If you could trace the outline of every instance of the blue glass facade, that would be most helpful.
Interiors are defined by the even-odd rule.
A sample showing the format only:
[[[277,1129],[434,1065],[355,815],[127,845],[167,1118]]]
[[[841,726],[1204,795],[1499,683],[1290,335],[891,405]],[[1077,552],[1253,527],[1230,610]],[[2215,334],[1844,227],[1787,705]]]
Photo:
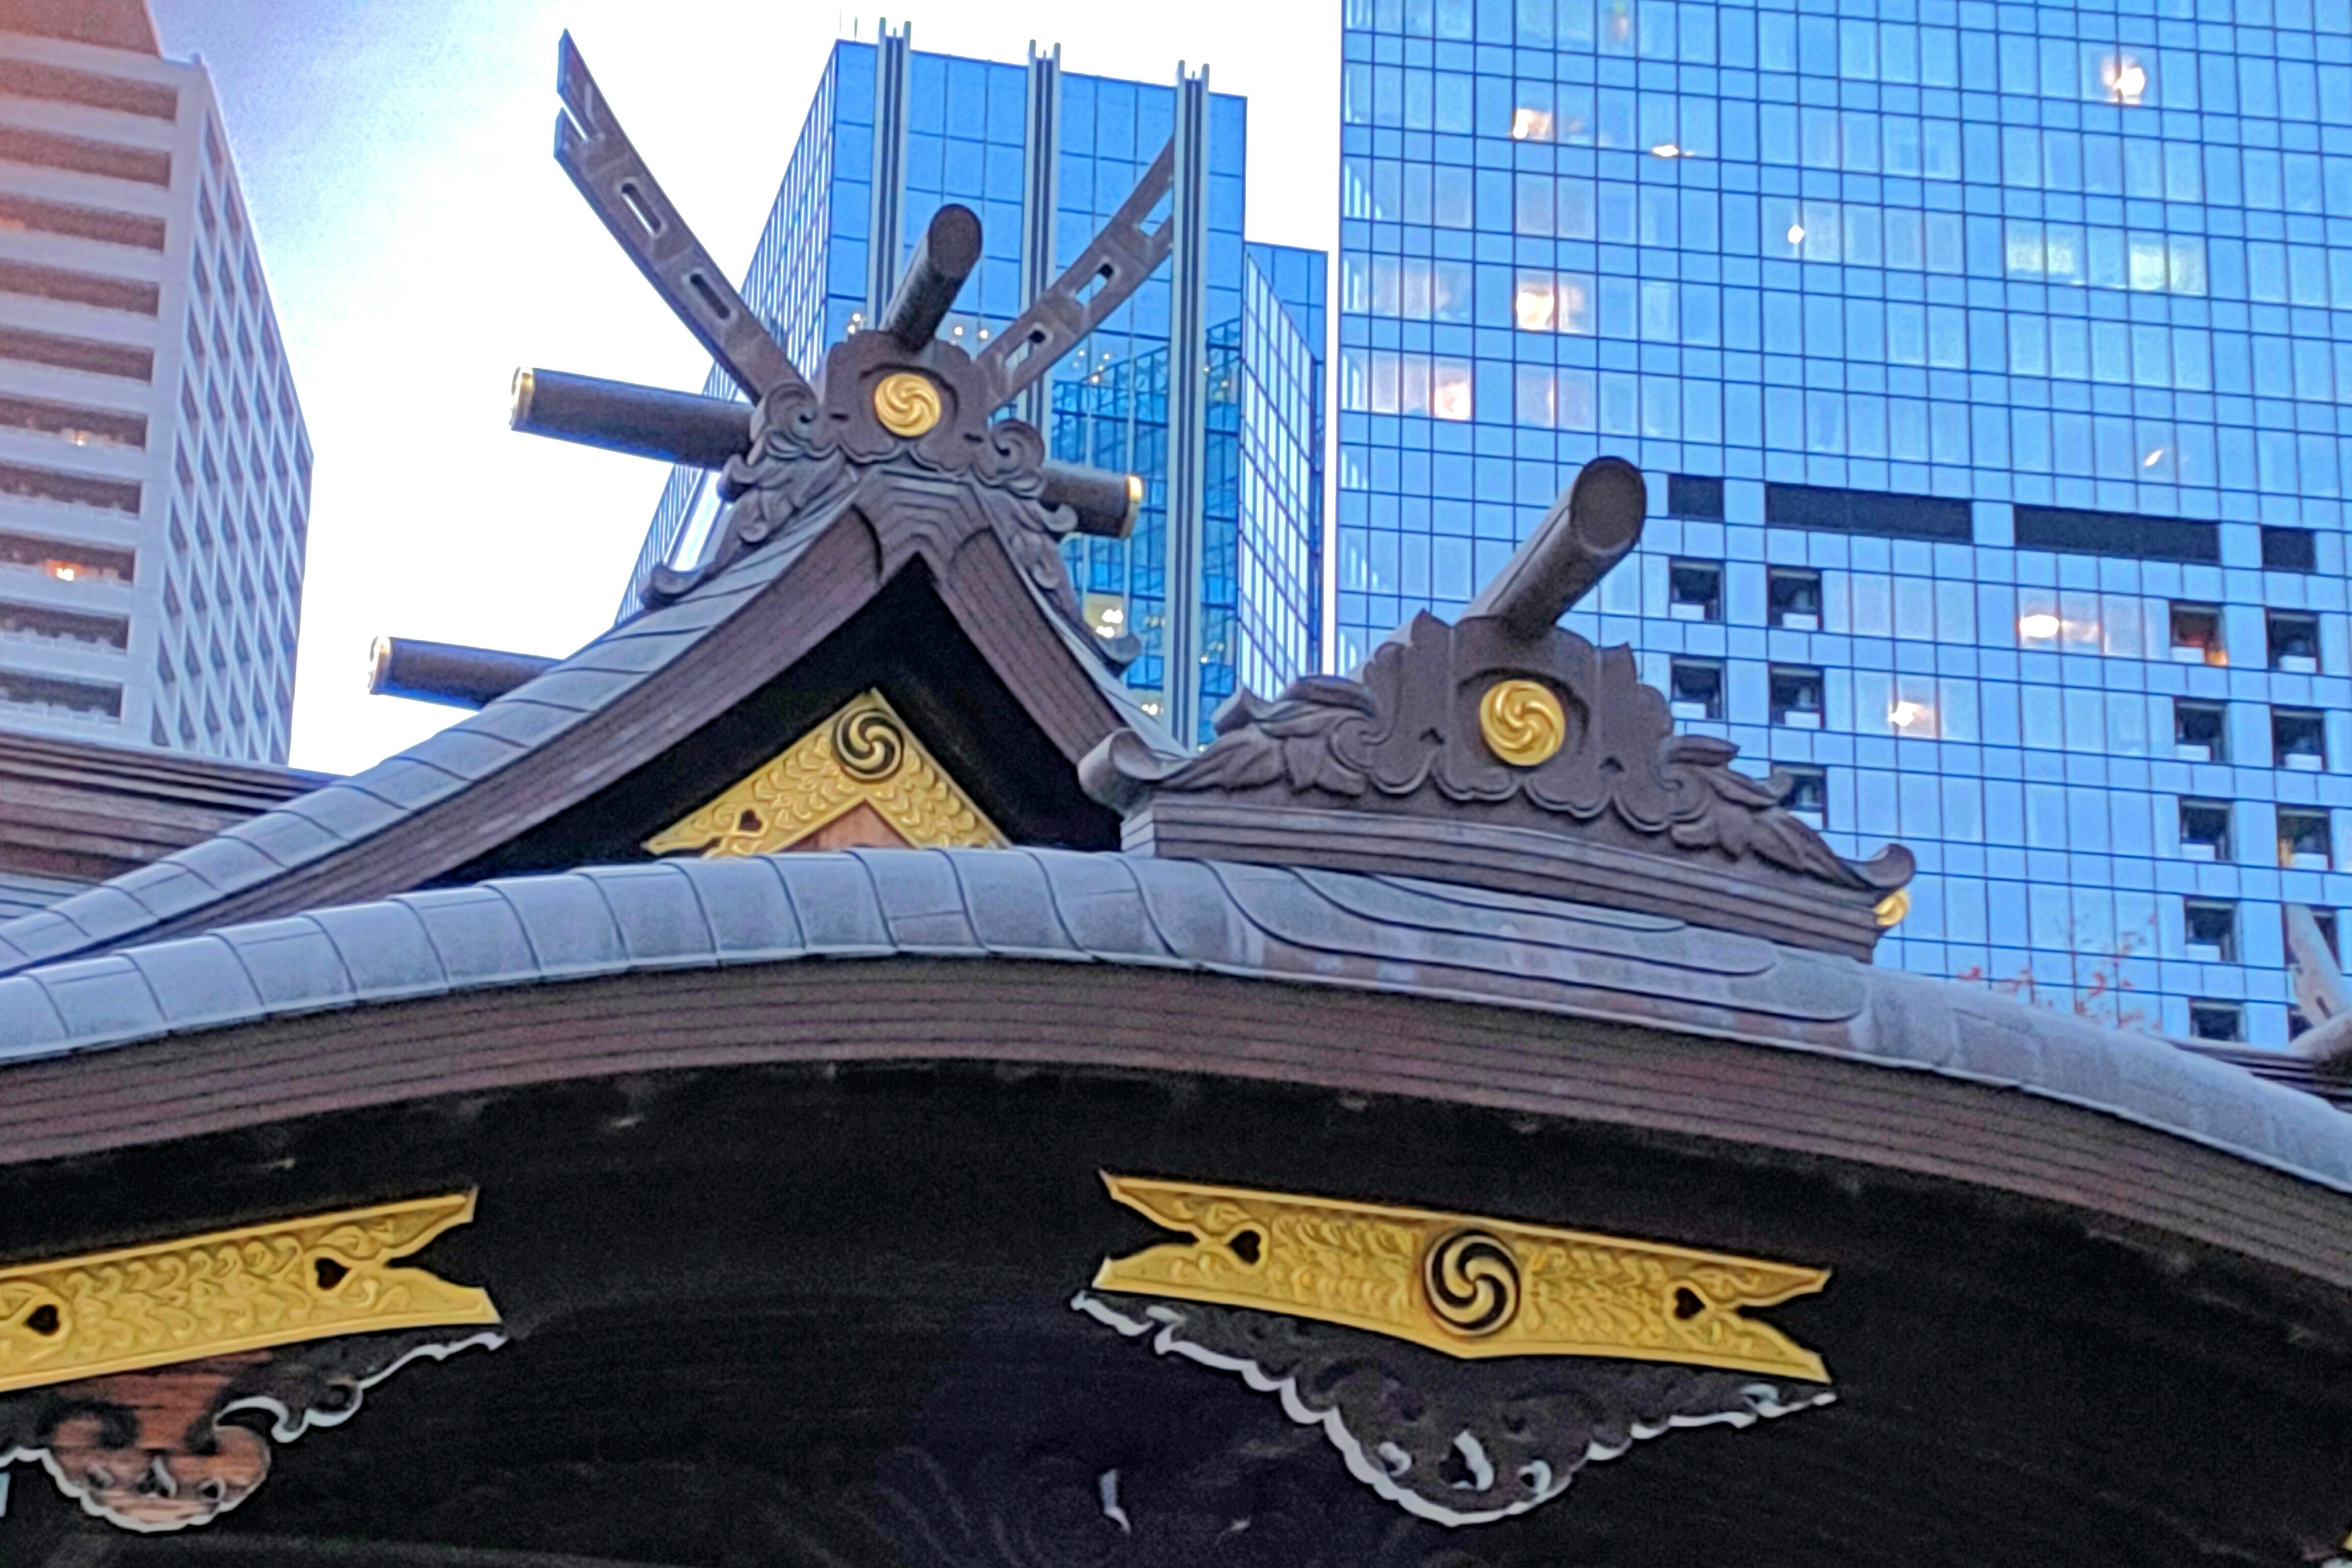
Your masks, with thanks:
[[[1324,255],[1244,243],[1246,103],[1235,97],[1212,94],[1205,193],[1207,218],[1207,472],[1200,689],[1203,714],[1232,691],[1242,650],[1277,684],[1315,668],[1320,650],[1315,542],[1320,538]],[[1047,395],[1049,447],[1055,457],[1141,475],[1147,488],[1137,530],[1130,541],[1079,540],[1069,546],[1069,563],[1090,619],[1103,631],[1136,631],[1146,649],[1126,678],[1153,709],[1168,678],[1161,643],[1166,598],[1169,276],[1165,267],[1055,370]],[[802,366],[814,368],[824,346],[865,324],[876,156],[876,45],[845,41],[835,46],[741,291]],[[985,256],[941,332],[976,352],[1023,309],[1022,264],[1031,68],[916,53],[909,58],[900,254],[908,257],[940,205],[962,202],[982,217]],[[1171,133],[1176,88],[1058,73],[1053,273],[1072,262],[1142,175]],[[637,582],[656,562],[691,560],[718,518],[717,486],[706,474],[679,468],[663,494],[637,565]],[[1273,563],[1306,574],[1276,588],[1252,571]],[[715,373],[705,391],[723,396],[731,390]]]
[[[2114,1023],[2276,1046],[2294,1029],[2281,907],[2352,902],[2335,854],[2352,825],[2342,492],[2351,456],[2352,8],[2336,0],[2145,0],[2108,9],[1940,0],[1848,0],[1836,7],[1638,0],[1345,0],[1335,662],[1346,669],[1415,607],[1457,613],[1585,458],[1622,452],[1652,476],[1654,518],[1643,546],[1570,621],[1589,637],[1632,645],[1687,728],[1729,736],[1755,767],[1780,766],[1846,853],[1900,837],[1921,857],[1911,913],[1882,946],[1882,963],[1981,981]]]

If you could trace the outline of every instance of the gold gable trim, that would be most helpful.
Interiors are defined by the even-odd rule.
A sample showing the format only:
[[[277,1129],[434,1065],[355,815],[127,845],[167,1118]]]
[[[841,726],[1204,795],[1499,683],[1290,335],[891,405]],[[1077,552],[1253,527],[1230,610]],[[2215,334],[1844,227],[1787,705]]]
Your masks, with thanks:
[[[475,1194],[466,1193],[331,1214],[0,1270],[0,1394],[352,1333],[499,1322],[498,1311],[484,1290],[454,1285],[424,1269],[390,1265],[475,1215]]]
[[[1095,1288],[1297,1316],[1370,1331],[1465,1359],[1532,1354],[1616,1357],[1830,1381],[1822,1358],[1739,1309],[1769,1306],[1823,1288],[1829,1271],[1496,1219],[1104,1173],[1110,1196],[1166,1228],[1192,1236],[1101,1264]]]
[[[787,849],[861,805],[868,807],[911,846],[1001,847],[1009,842],[948,773],[940,768],[877,689],[867,691],[709,804],[644,843],[655,854],[698,851],[710,857],[761,854]]]

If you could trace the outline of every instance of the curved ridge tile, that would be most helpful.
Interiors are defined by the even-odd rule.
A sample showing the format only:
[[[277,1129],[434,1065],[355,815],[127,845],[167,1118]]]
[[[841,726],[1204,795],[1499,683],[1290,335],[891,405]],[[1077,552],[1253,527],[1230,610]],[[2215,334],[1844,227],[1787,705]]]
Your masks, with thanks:
[[[223,836],[233,837],[257,850],[284,868],[310,863],[343,847],[344,841],[305,815],[282,809],[272,809],[224,830]],[[184,870],[177,861],[167,858],[156,865]],[[159,917],[180,911],[158,910]]]
[[[364,1003],[444,993],[451,986],[421,918],[410,905],[395,900],[316,911],[311,916],[333,947],[352,985],[355,1000]]]
[[[62,958],[88,944],[89,938],[79,927],[59,914],[59,905],[51,905],[0,925],[0,945],[9,952],[8,966],[14,970]],[[77,894],[61,900],[60,904],[72,902]]]
[[[215,933],[235,951],[258,993],[264,1007],[274,1014],[321,1010],[349,1004],[357,998],[353,980],[334,944],[315,919],[305,915],[228,928]]]
[[[1293,962],[1327,977],[1388,975],[1393,984],[1438,989],[1468,996],[1508,997],[1588,1011],[1570,992],[1601,990],[1642,999],[1646,1011],[1670,1015],[1709,1006],[1723,1014],[1758,1013],[1813,1024],[1836,1024],[1862,1010],[1866,996],[1859,982],[1804,988],[1781,985],[1778,971],[1790,956],[1759,942],[1769,966],[1761,974],[1717,973],[1654,960],[1642,948],[1536,946],[1509,935],[1496,911],[1469,910],[1451,927],[1424,917],[1410,923],[1360,912],[1366,906],[1386,914],[1405,908],[1369,895],[1339,902],[1331,892],[1348,886],[1330,873],[1312,881],[1305,872],[1219,864],[1215,869],[1233,905],[1269,938],[1304,957]]]
[[[467,782],[444,769],[404,753],[381,763],[338,784],[300,797],[280,809],[292,810],[312,805],[331,790],[340,789],[360,795],[397,814],[414,813],[465,789]],[[314,810],[302,810],[300,815],[312,816]],[[322,824],[336,831],[335,825]]]
[[[845,854],[783,854],[773,858],[772,863],[801,924],[807,952],[828,956],[885,956],[898,951],[873,880],[863,864]]]
[[[729,857],[665,862],[685,876],[697,893],[718,962],[723,964],[761,962],[799,956],[807,950],[799,917],[771,860],[761,857]]]
[[[597,868],[583,873],[606,900],[633,967],[710,967],[718,963],[718,951],[710,923],[692,879],[675,862],[656,863]]]
[[[0,979],[0,1064],[19,1057],[37,1056],[73,1047],[77,1041],[73,1031],[40,983],[24,974]]]
[[[527,748],[517,742],[457,723],[436,732],[404,754],[433,765],[469,782],[477,782],[502,768],[527,752]]]
[[[1056,913],[1044,869],[1030,853],[1017,849],[1012,851],[975,850],[948,851],[944,857],[960,887],[963,909],[977,945],[999,956],[1066,958],[1077,955],[1070,937]]]
[[[155,916],[134,896],[111,883],[98,886],[52,906],[55,911],[90,941],[100,942],[152,926]]]
[[[1134,961],[1169,963],[1176,957],[1153,927],[1144,904],[1133,861],[1125,856],[1033,849],[1024,852],[1041,870],[1059,923],[1077,949],[1095,958],[1117,957]]]
[[[263,1009],[263,1000],[234,947],[215,933],[206,934],[131,949],[121,955],[140,972],[157,1002],[167,1029],[177,1032],[232,1023],[252,1016]]]
[[[1548,910],[1532,899],[1509,906],[1444,898],[1431,891],[1393,881],[1299,867],[1297,873],[1301,881],[1337,908],[1378,925],[1435,931],[1454,931],[1470,922],[1498,939],[1569,952],[1589,952],[1723,975],[1764,973],[1775,965],[1778,950],[1762,939],[1693,927],[1685,922],[1659,920],[1643,928],[1625,928],[1612,922],[1586,920],[1577,907],[1556,904]]]
[[[949,856],[941,850],[897,851],[855,848],[845,851],[866,871],[892,943],[906,952],[970,952],[982,947],[967,915],[962,890]]]
[[[252,844],[242,839],[216,836],[177,852],[167,859],[194,872],[223,893],[236,891],[269,879],[287,869]]]
[[[1229,897],[1210,863],[1141,858],[1122,858],[1134,878],[1139,897],[1159,941],[1176,959],[1216,968],[1264,967],[1268,946],[1264,931],[1245,919]]]
[[[1045,850],[832,852],[610,867],[422,892],[62,963],[0,981],[0,1063],[306,1011],[661,967],[915,952],[1037,957],[1182,966],[1278,981],[1317,982],[1655,1025],[2013,1089],[2176,1135],[2321,1184],[2352,1192],[2352,1121],[2315,1098],[2148,1037],[2117,1034],[1981,993],[1819,954],[1782,952],[1767,975],[1723,979],[1706,995],[1688,971],[1646,966],[1652,990],[1610,993],[1642,965],[1619,957],[1516,944],[1507,932],[1536,916],[1582,928],[1573,905],[1549,911],[1464,902],[1454,931],[1370,921],[1354,909],[1386,909],[1413,890],[1339,874]],[[1863,998],[1852,1020],[1821,1027],[1793,1001]]]
[[[168,1022],[143,974],[123,954],[110,954],[47,967],[33,975],[76,1043],[90,1045],[117,1043],[163,1033]]]
[[[1623,928],[1628,931],[1658,931],[1686,929],[1688,922],[1667,916],[1562,900],[1555,900],[1465,884],[1443,882],[1388,873],[1368,874],[1364,879],[1413,892],[1447,903],[1557,916],[1563,913],[1581,922]]]
[[[478,886],[435,890],[432,895],[401,894],[388,901],[408,907],[418,918],[450,988],[470,988],[540,978],[540,969],[513,906],[491,889]]]
[[[506,900],[519,921],[541,975],[549,979],[568,979],[625,971],[631,959],[609,905],[592,879],[579,873],[551,876],[491,879],[482,886]]]

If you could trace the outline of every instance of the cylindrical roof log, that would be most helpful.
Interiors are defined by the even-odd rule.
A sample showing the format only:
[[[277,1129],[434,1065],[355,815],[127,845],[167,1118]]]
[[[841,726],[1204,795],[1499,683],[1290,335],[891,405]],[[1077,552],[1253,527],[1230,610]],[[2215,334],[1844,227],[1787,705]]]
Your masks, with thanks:
[[[509,424],[514,430],[709,469],[719,468],[751,449],[752,409],[744,403],[528,367],[515,373]]]
[[[412,639],[380,637],[371,645],[369,690],[372,695],[393,696],[477,710],[531,679],[558,662],[553,658]]]
[[[1078,532],[1097,537],[1126,540],[1132,531],[1143,496],[1143,483],[1139,476],[1084,466],[1049,460],[1041,465],[1042,498],[1048,505],[1066,506],[1076,515]]]
[[[982,256],[982,227],[978,216],[968,207],[951,203],[938,209],[877,324],[910,354],[930,342]]]
[[[1646,509],[1646,490],[1639,469],[1622,458],[1603,456],[1588,463],[1540,525],[1473,601],[1463,618],[1497,618],[1517,637],[1532,639],[1545,633],[1639,542]]]

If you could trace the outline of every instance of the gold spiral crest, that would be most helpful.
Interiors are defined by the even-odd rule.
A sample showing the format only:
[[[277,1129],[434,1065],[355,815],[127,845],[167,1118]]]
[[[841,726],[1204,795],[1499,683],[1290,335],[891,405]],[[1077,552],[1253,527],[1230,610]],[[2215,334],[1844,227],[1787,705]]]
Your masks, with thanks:
[[[917,372],[901,371],[887,375],[876,384],[872,400],[877,418],[890,433],[906,437],[919,437],[934,426],[943,414],[940,388],[928,377]]]
[[[1526,679],[1507,679],[1490,687],[1480,700],[1478,713],[1481,731],[1489,748],[1503,763],[1529,768],[1547,761],[1559,751],[1566,738],[1566,716],[1559,698],[1544,684]]]
[[[1518,1310],[1522,1292],[1518,1264],[1507,1243],[1489,1232],[1464,1227],[1442,1236],[1431,1245],[1423,1258],[1423,1283],[1431,1313],[1448,1332],[1466,1339],[1493,1334],[1511,1322]]]
[[[874,783],[887,779],[898,772],[906,754],[906,740],[890,715],[869,709],[845,713],[835,722],[831,739],[835,754],[845,773],[860,782]]]

